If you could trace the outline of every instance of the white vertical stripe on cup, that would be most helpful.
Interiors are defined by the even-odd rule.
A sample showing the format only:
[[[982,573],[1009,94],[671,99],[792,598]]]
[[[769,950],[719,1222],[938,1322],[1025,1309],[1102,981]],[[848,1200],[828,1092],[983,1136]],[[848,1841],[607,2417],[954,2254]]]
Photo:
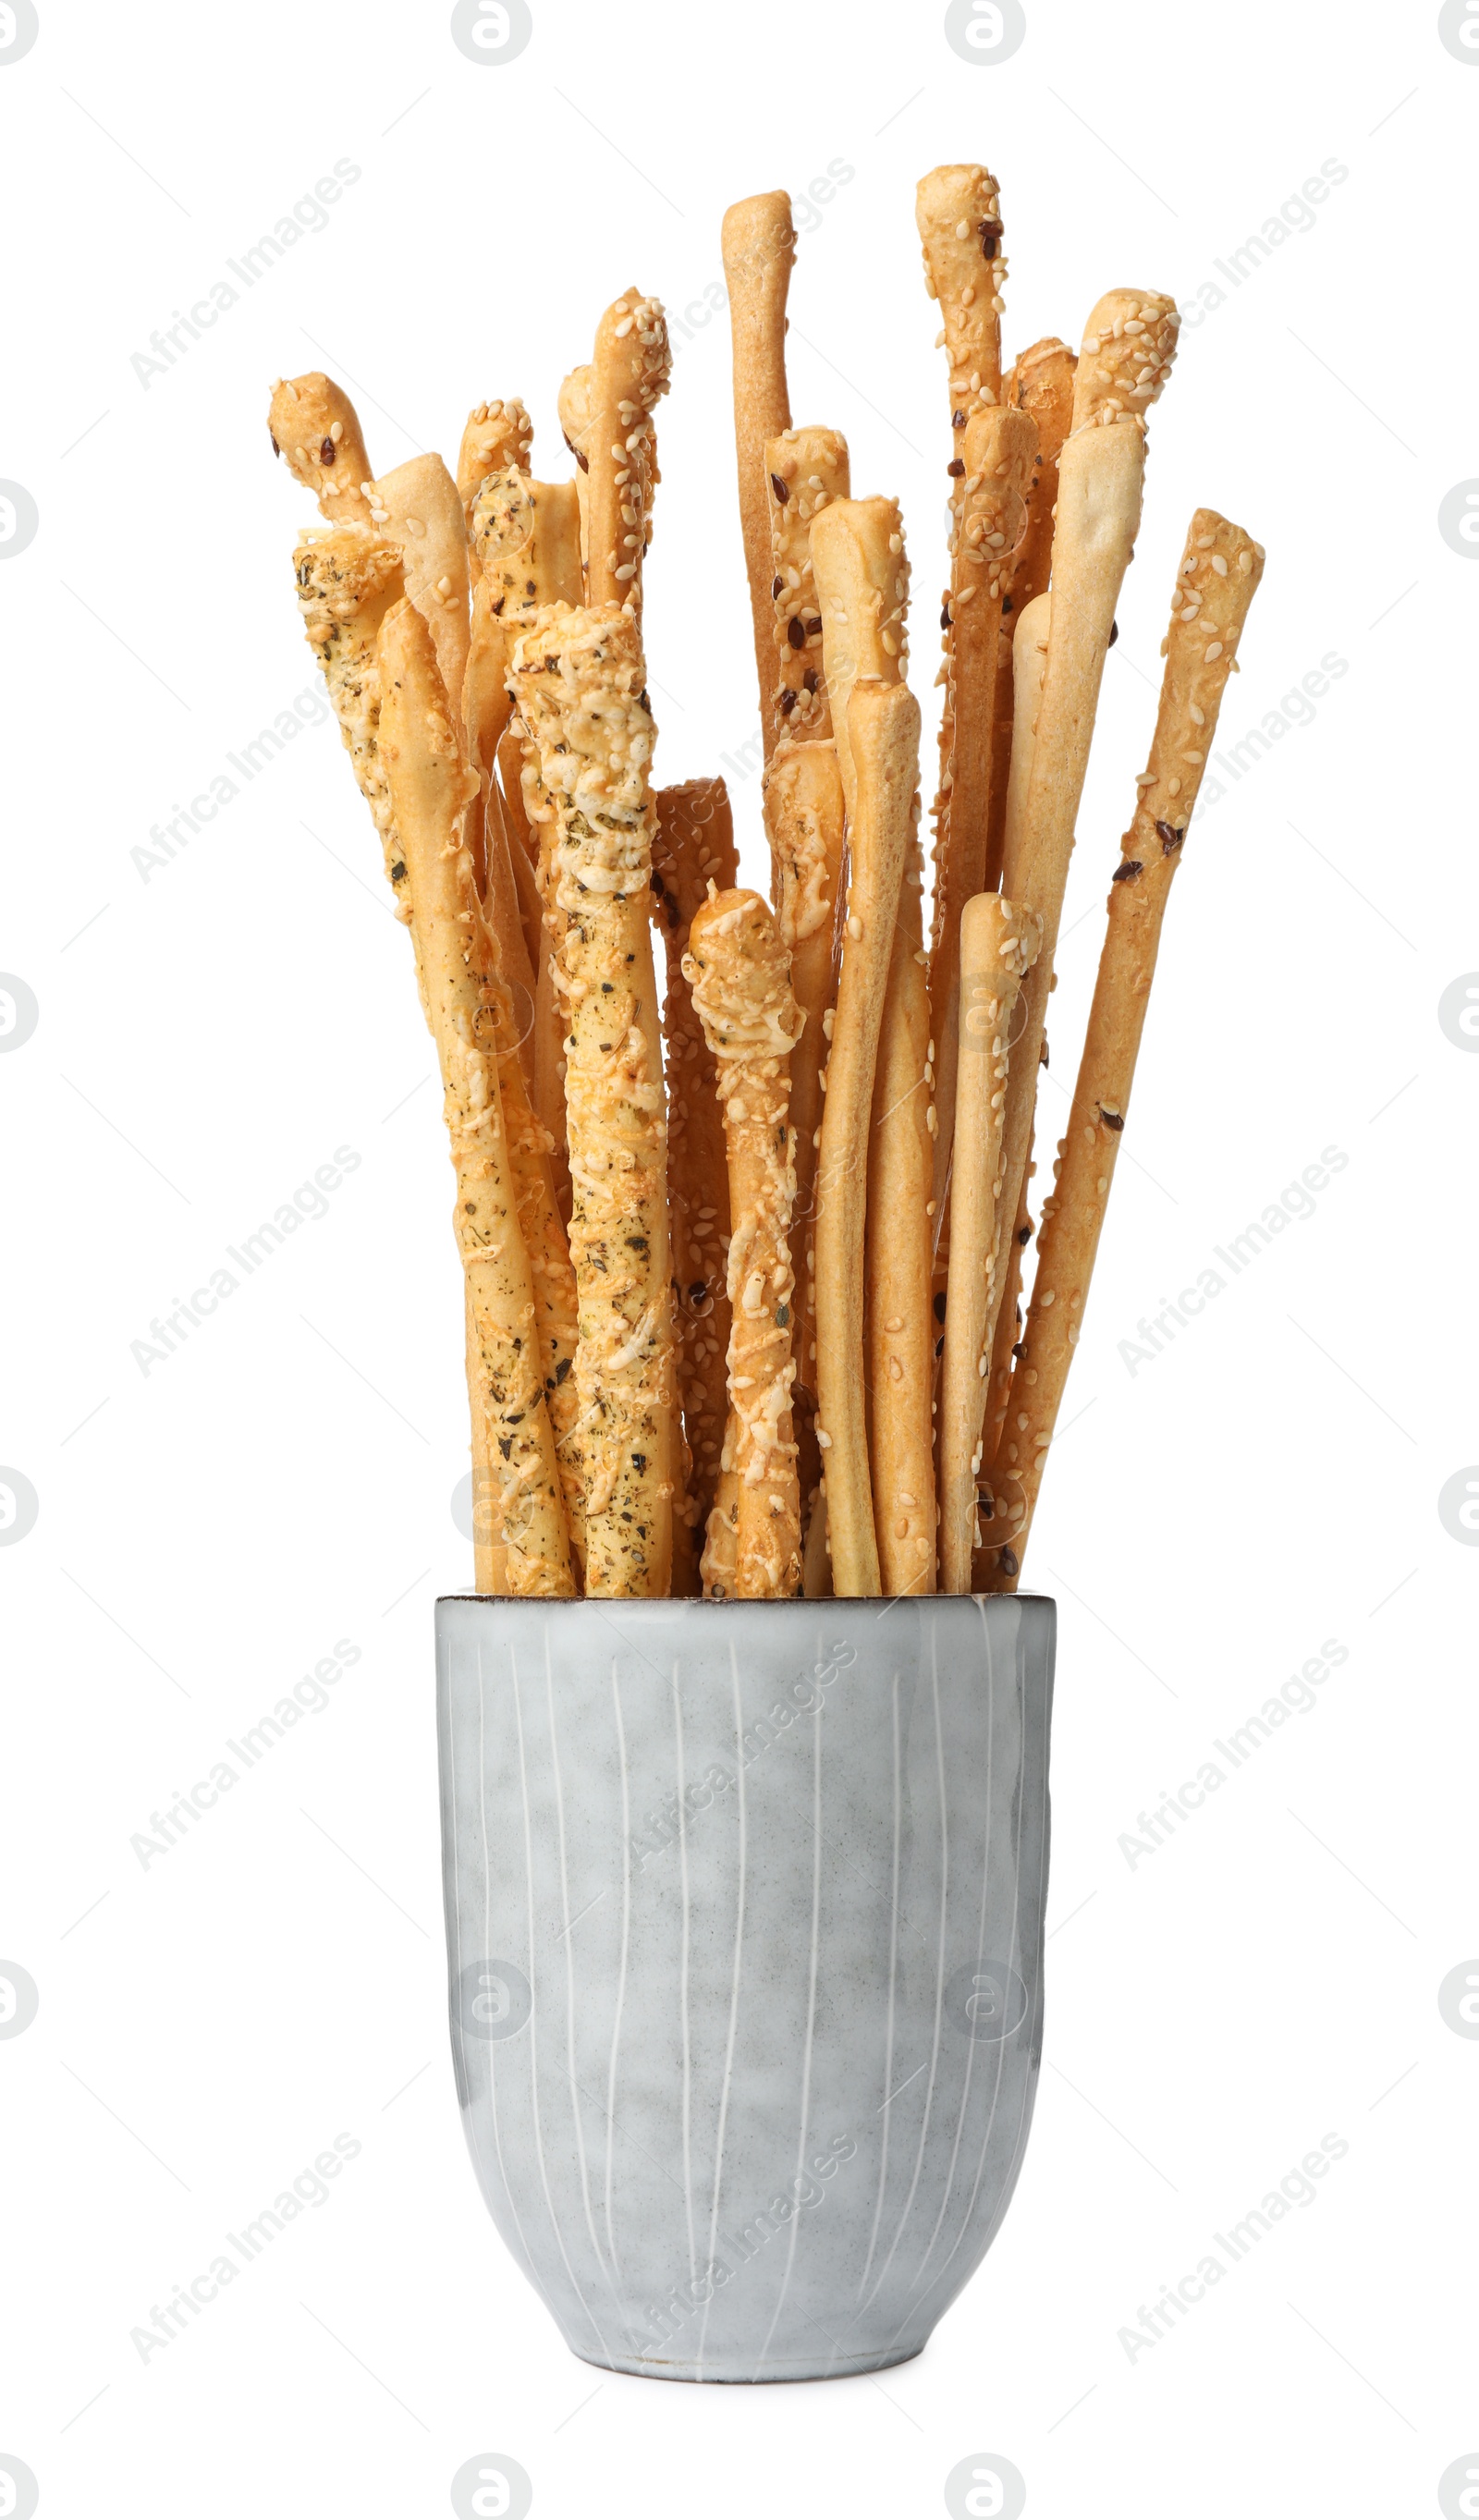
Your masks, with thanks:
[[[728,2026],[716,2137],[713,2190],[709,2228],[708,2257],[713,2260],[716,2248],[727,2122],[737,2032],[745,1911],[747,1843],[747,1825],[741,1706],[737,1652],[732,1640],[730,1653],[737,1759],[738,1839],[738,1890]],[[696,2358],[700,2377],[712,2293],[703,2305]]]
[[[575,2056],[575,1998],[573,1939],[571,1935],[563,1792],[548,1624],[545,1631],[546,1700],[552,1769],[555,1789],[562,1927],[561,1936],[565,1960],[566,1998],[566,2068],[573,2135],[584,2214],[596,2262],[611,2292],[613,2308],[620,2318],[621,2305],[597,2232],[592,2203]]]
[[[801,2085],[796,2168],[793,2184],[803,2183],[809,2118],[820,1948],[822,1815],[821,1790],[822,1703],[819,1692],[813,1720],[813,1868],[809,1958],[807,2019]],[[781,2287],[757,2365],[757,2372],[763,2370],[789,2285],[795,2258],[801,2209],[798,2201],[790,2219],[787,2254]]]
[[[612,1655],[610,1673],[619,1766],[622,1823],[622,1912],[620,1952],[607,2079],[605,2211],[611,2267],[619,2273],[619,2256],[615,2245],[612,2210],[614,2117],[618,2056],[628,1967],[631,1904],[630,1841],[630,1780],[616,1657]]]
[[[551,2188],[540,2110],[538,2067],[538,2042],[539,2001],[535,1981],[536,1963],[533,1851],[524,1734],[516,1659],[511,1646],[511,1685],[517,1733],[520,1790],[523,1816],[531,2004],[529,2013],[531,2120],[540,2178],[553,2230],[570,2286],[597,2339],[604,2359],[610,2362],[610,2351],[577,2278],[569,2257]]]
[[[480,1834],[484,1911],[481,1958],[492,1956],[490,1849],[487,1830],[488,1795],[486,1782],[485,1705],[486,1690],[480,1635],[475,1649],[477,1681],[477,1737],[476,1797]],[[488,2112],[499,2174],[531,2280],[543,2291],[504,2161],[498,2118],[495,2060],[498,2043],[488,2043]],[[480,2178],[484,2175],[479,2113],[466,2065],[466,2034],[460,2020],[458,2029],[464,2044],[465,2080],[469,2091],[468,2122],[474,2135],[475,2156]],[[459,2003],[462,1992],[461,1889],[455,1829],[455,1788],[454,1784],[454,1906],[458,1921],[457,1979]],[[455,1745],[456,1728],[449,1704],[449,1741]],[[449,1672],[449,1699],[453,1683]]]
[[[680,2014],[683,2070],[682,2089],[682,2142],[685,2203],[689,2252],[691,2284],[696,2284],[697,2266],[695,2239],[692,2167],[692,2089],[689,1984],[691,1916],[688,1868],[685,1750],[678,1663],[675,1659],[671,1677],[675,1730],[675,1761],[678,1809],[678,1836],[681,1900]]]
[[[873,2264],[886,2190],[893,2090],[902,1811],[902,1781],[899,1688],[901,1676],[897,1668],[892,1675],[891,1693],[893,1776],[892,1780],[892,1861],[888,1988],[882,2103],[879,2113],[883,2117],[878,2185],[866,2262],[857,2291],[861,2304]]]

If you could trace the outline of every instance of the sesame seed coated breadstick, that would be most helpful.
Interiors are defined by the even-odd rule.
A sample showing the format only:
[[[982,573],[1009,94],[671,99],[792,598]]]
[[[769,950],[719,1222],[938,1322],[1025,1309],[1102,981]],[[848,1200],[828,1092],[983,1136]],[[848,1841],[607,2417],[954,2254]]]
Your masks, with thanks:
[[[774,652],[770,740],[826,740],[832,730],[822,650],[822,630],[809,549],[809,529],[814,517],[831,500],[850,497],[849,458],[845,438],[830,428],[812,427],[787,430],[766,442],[764,454],[771,546],[772,631]]]
[[[556,817],[557,978],[567,1025],[565,1092],[573,1202],[569,1239],[579,1297],[578,1423],[586,1467],[587,1593],[594,1597],[659,1598],[668,1591],[676,1453],[670,1304],[664,1096],[649,912],[653,810],[647,772],[653,740],[637,621],[622,606],[605,604],[587,608],[550,607],[516,639],[511,662],[515,695]]]
[[[1204,508],[1193,515],[1177,579],[1154,739],[1108,897],[1108,921],[1080,1068],[1051,1198],[1044,1204],[1038,1267],[1003,1440],[993,1471],[998,1570],[991,1589],[1014,1589],[1082,1319],[1128,1109],[1167,901],[1215,735],[1222,698],[1263,568],[1264,553],[1241,529]]]
[[[408,597],[388,613],[380,635],[382,690],[381,742],[408,875],[413,926],[444,1088],[444,1106],[457,1181],[455,1224],[471,1299],[478,1372],[472,1407],[485,1411],[496,1448],[495,1470],[509,1589],[519,1595],[570,1595],[574,1589],[554,1436],[546,1405],[533,1285],[516,1206],[494,1053],[479,1039],[480,976],[474,966],[480,928],[471,857],[462,840],[463,814],[478,788],[437,670],[430,629]]]
[[[527,473],[533,433],[532,422],[522,401],[516,397],[480,403],[469,415],[460,446],[456,475],[458,491],[463,503],[470,549],[470,569],[474,587],[480,570],[480,556],[473,535],[473,504],[483,481],[494,473],[515,470]]]
[[[1006,1256],[1006,1222],[1002,1211],[1004,1115],[1011,1024],[1021,979],[1041,944],[1041,923],[999,895],[979,893],[965,905],[963,921],[957,1089],[957,1150],[952,1192],[952,1244],[941,1393],[940,1460],[941,1589],[954,1594],[970,1591],[980,1454],[997,1283]]]
[[[1076,354],[1055,338],[1046,338],[1018,356],[1003,382],[1002,402],[1026,412],[1038,428],[1038,450],[1027,494],[1025,530],[1016,554],[1010,595],[1004,600],[997,676],[985,888],[996,891],[1000,884],[1005,833],[1007,790],[1010,767],[1013,692],[1010,652],[1011,620],[1049,587],[1060,450],[1071,426]]]
[[[775,745],[773,707],[774,673],[771,545],[765,444],[790,428],[790,414],[784,361],[785,308],[796,242],[788,194],[779,190],[742,200],[727,208],[722,224],[721,247],[731,313],[734,417],[740,507],[766,759]]]
[[[1008,827],[1002,878],[1003,892],[1044,921],[1041,953],[1023,984],[1021,1042],[1008,1078],[1006,1143],[1006,1205],[1014,1214],[1025,1178],[1047,1001],[1051,990],[1061,907],[1115,608],[1139,529],[1144,467],[1144,415],[1170,374],[1179,320],[1172,300],[1147,292],[1118,290],[1099,301],[1091,318],[1075,379],[1074,428],[1060,454],[1050,638],[1037,721],[1026,811],[1019,835]]]
[[[278,380],[273,386],[269,410],[269,429],[275,453],[283,455],[293,477],[317,496],[322,515],[330,523],[371,524],[371,511],[364,487],[372,476],[361,427],[353,404],[339,386],[323,372],[310,372],[291,381]]]
[[[643,561],[651,537],[652,499],[658,478],[652,414],[670,380],[671,355],[662,305],[630,289],[607,309],[598,328],[589,384],[587,595],[591,605],[611,601],[626,605],[640,617]]]
[[[700,1548],[717,1492],[726,1435],[730,1320],[726,1256],[730,1234],[729,1171],[715,1062],[683,968],[692,920],[713,885],[728,891],[736,882],[738,866],[728,795],[722,779],[694,781],[659,790],[653,848],[653,888],[656,921],[667,957],[664,1033],[668,1086],[668,1186],[677,1370],[691,1462],[688,1500]]]
[[[794,1598],[801,1586],[799,1489],[791,1425],[793,1278],[789,1238],[795,1179],[787,1118],[790,1051],[804,1021],[789,988],[786,954],[771,910],[753,891],[732,890],[712,895],[694,916],[684,968],[717,1071],[727,1143],[732,1228],[727,1274],[732,1323],[729,1346],[730,1462],[735,1484],[735,1563],[728,1587],[738,1598]],[[715,1594],[717,1568],[704,1557],[705,1591]]]
[[[927,294],[939,304],[943,345],[949,358],[953,426],[963,429],[971,411],[999,400],[1001,382],[1001,292],[1007,275],[997,180],[979,163],[938,166],[918,183],[916,220],[921,244]]]
[[[838,1596],[876,1596],[882,1589],[869,1468],[865,1403],[864,1284],[867,1159],[874,1069],[903,875],[913,830],[919,772],[919,709],[906,684],[855,683],[847,707],[848,753],[854,802],[849,819],[851,871],[848,926],[832,1038],[817,1189],[816,1268],[818,1333],[819,1442],[824,1453],[829,1535],[834,1590]]]

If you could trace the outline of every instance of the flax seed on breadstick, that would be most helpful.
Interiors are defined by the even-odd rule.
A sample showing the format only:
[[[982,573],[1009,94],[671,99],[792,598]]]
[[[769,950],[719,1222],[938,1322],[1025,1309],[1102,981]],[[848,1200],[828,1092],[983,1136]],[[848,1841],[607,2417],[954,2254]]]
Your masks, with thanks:
[[[881,1583],[869,1466],[865,1402],[864,1285],[867,1156],[874,1079],[902,880],[912,833],[919,770],[919,709],[905,684],[868,681],[852,683],[846,716],[852,801],[849,817],[851,871],[848,928],[833,1028],[817,1187],[816,1272],[818,1322],[819,1440],[825,1456],[829,1534],[834,1589],[838,1596],[876,1596]]]
[[[510,1589],[516,1594],[569,1595],[574,1589],[552,1422],[546,1405],[532,1277],[518,1218],[495,1056],[479,1039],[480,978],[474,967],[477,908],[471,859],[461,837],[465,809],[478,789],[437,669],[432,636],[418,608],[407,597],[387,614],[380,636],[382,696],[381,740],[408,878],[413,923],[444,1089],[444,1105],[457,1183],[455,1224],[471,1302],[478,1375],[472,1406],[485,1410],[498,1456],[499,1504]]]
[[[1022,975],[1035,958],[1041,939],[1040,922],[999,895],[981,893],[966,903],[963,920],[956,1159],[952,1190],[951,1266],[942,1379],[940,1439],[941,1586],[950,1593],[971,1590],[971,1561],[995,1290],[1006,1260],[1010,1228],[1001,1206],[1003,1132],[1011,1024]]]
[[[538,748],[540,770],[557,817],[555,902],[563,925],[558,938],[557,970],[567,1028],[566,1104],[573,1203],[570,1238],[580,1308],[576,1372],[580,1432],[587,1472],[587,1592],[594,1597],[652,1598],[668,1590],[676,1458],[666,1188],[666,1137],[659,1025],[649,919],[652,809],[648,774],[653,732],[645,701],[643,660],[637,619],[619,605],[550,608],[515,642],[511,668],[521,717]]]
[[[371,524],[371,510],[364,488],[372,476],[361,427],[353,405],[339,386],[323,372],[310,372],[294,380],[276,380],[269,407],[269,427],[274,452],[283,455],[293,477],[317,495],[322,515],[330,523]]]
[[[715,1062],[683,968],[692,922],[712,885],[728,892],[739,871],[729,800],[722,779],[692,781],[657,791],[652,878],[656,921],[666,955],[664,1028],[668,1089],[668,1188],[677,1371],[690,1457],[689,1500],[700,1548],[717,1493],[726,1437],[730,1319],[726,1259],[730,1234],[729,1171]]]
[[[470,639],[469,608],[470,588],[466,519],[457,487],[439,455],[426,452],[369,483],[366,492],[375,528],[402,545],[406,593],[431,629],[440,675],[459,718]]]
[[[521,400],[514,398],[481,402],[469,415],[460,446],[456,475],[458,490],[463,503],[470,548],[470,569],[474,586],[480,569],[480,556],[473,540],[473,504],[480,485],[491,474],[512,470],[527,472],[532,442],[532,422]]]
[[[671,357],[666,323],[660,303],[631,289],[605,311],[598,328],[590,380],[587,590],[589,603],[624,603],[640,618],[643,560],[651,534],[652,497],[658,478],[652,412],[670,382]]]
[[[809,530],[814,518],[829,502],[851,494],[847,440],[830,428],[809,427],[785,431],[766,441],[763,457],[769,505],[772,576],[771,585],[774,654],[770,738],[791,741],[827,740],[832,731],[822,648],[822,629],[809,548]]]
[[[761,718],[766,759],[774,748],[772,564],[765,445],[791,426],[784,358],[785,309],[796,241],[788,194],[779,190],[746,199],[729,206],[722,222],[721,245],[731,311],[734,417],[740,518],[750,601]]]
[[[715,892],[694,915],[684,968],[718,1074],[728,1156],[732,1229],[727,1273],[732,1324],[729,1348],[732,1462],[737,1487],[735,1597],[766,1598],[793,1598],[801,1588],[800,1505],[792,1418],[794,1282],[789,1241],[795,1179],[788,1116],[790,1052],[804,1022],[789,986],[786,952],[771,910],[753,891]]]
[[[1038,427],[1038,450],[1027,494],[1025,530],[1016,557],[1010,593],[1004,601],[1004,615],[1016,617],[1049,587],[1060,450],[1071,425],[1076,356],[1065,344],[1050,336],[1019,355],[1003,382],[1003,403],[1025,411]],[[1007,792],[1010,767],[1013,692],[1010,653],[1010,618],[1004,619],[999,649],[985,883],[986,890],[999,889],[1004,850]]]
[[[1116,291],[1100,301],[1090,321],[1075,380],[1074,428],[1060,454],[1050,637],[1036,729],[1026,811],[1018,832],[1008,824],[1002,879],[1006,895],[1042,916],[1044,934],[1039,958],[1023,983],[1021,1047],[1008,1079],[1006,1142],[1006,1206],[1014,1213],[1025,1177],[1040,1053],[1066,877],[1115,608],[1139,527],[1144,465],[1144,414],[1169,376],[1179,320],[1173,302],[1150,292]]]
[[[994,1469],[998,1522],[1006,1525],[993,1589],[1014,1589],[1083,1315],[1130,1100],[1167,901],[1215,735],[1220,706],[1265,561],[1261,547],[1217,513],[1201,509],[1192,518],[1177,579],[1154,739],[1108,898],[1108,921],[1080,1069],[1051,1199],[1044,1206],[1038,1265],[1008,1418]]]
[[[994,405],[972,412],[960,440],[966,469],[956,514],[948,644],[949,698],[954,740],[938,811],[929,993],[939,1121],[934,1149],[932,1193],[937,1221],[943,1218],[951,1156],[959,1021],[960,920],[966,900],[986,888],[990,802],[1000,637],[1004,606],[1013,592],[1016,554],[1026,526],[1026,496],[1037,452],[1037,424],[1023,411]]]

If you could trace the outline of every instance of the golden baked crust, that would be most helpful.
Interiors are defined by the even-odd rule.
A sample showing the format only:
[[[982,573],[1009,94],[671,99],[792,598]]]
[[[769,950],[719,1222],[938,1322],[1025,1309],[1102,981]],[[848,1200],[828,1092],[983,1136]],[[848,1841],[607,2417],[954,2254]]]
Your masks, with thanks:
[[[269,407],[269,427],[274,452],[282,455],[294,478],[317,496],[323,517],[332,523],[371,524],[371,512],[363,490],[372,473],[356,409],[342,389],[323,372],[309,372],[295,379],[275,381]]]
[[[785,309],[796,241],[788,194],[777,190],[738,202],[725,210],[720,243],[730,304],[733,370],[733,401],[740,510],[749,594],[763,739],[767,759],[776,742],[770,702],[773,685],[770,529],[764,451],[767,442],[791,426],[784,356]]]
[[[768,743],[828,740],[832,730],[822,647],[822,630],[810,552],[810,525],[828,502],[851,495],[847,440],[830,428],[809,427],[785,431],[766,441],[763,454],[770,527],[772,628],[774,657]]]

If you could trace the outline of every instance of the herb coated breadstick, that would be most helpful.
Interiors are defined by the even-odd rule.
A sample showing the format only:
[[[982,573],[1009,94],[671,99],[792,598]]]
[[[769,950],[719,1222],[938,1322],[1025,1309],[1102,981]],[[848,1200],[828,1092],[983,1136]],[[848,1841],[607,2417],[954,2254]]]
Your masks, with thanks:
[[[810,427],[787,430],[766,442],[763,456],[769,504],[774,658],[769,738],[801,741],[829,739],[832,729],[822,649],[822,630],[809,547],[809,528],[816,515],[830,501],[850,497],[849,460],[846,439],[830,428]]]
[[[731,310],[734,418],[740,519],[750,599],[761,717],[766,759],[774,748],[772,579],[766,443],[790,428],[790,415],[784,361],[785,308],[796,242],[789,195],[777,190],[731,204],[722,220],[721,247]]]
[[[986,888],[990,802],[1001,622],[1014,584],[1015,557],[1026,525],[1026,498],[1037,449],[1037,426],[1025,412],[994,405],[972,412],[960,438],[965,470],[956,512],[947,649],[948,699],[953,741],[937,805],[934,900],[929,977],[930,1030],[934,1044],[939,1127],[935,1142],[932,1192],[937,1225],[943,1218],[951,1158],[959,1016],[960,922],[965,901]]]
[[[462,819],[478,788],[439,676],[430,629],[408,597],[387,614],[381,636],[382,697],[381,742],[406,865],[413,925],[444,1088],[444,1106],[457,1181],[455,1223],[471,1299],[478,1376],[472,1407],[485,1411],[498,1455],[494,1462],[509,1587],[516,1595],[569,1596],[574,1590],[554,1436],[546,1405],[532,1280],[517,1214],[494,1056],[479,1040],[480,984],[470,944],[477,908],[471,857],[463,843]]]
[[[701,1547],[717,1493],[726,1437],[730,1322],[726,1257],[730,1235],[729,1171],[716,1067],[683,967],[692,921],[712,885],[727,891],[735,885],[738,867],[728,796],[722,779],[693,781],[658,791],[652,878],[656,919],[666,953],[664,1030],[668,1086],[668,1183],[677,1371],[690,1457],[689,1499],[696,1540]]]
[[[608,308],[599,324],[589,384],[587,592],[591,606],[605,602],[625,603],[640,618],[643,560],[651,535],[652,498],[658,478],[652,414],[669,382],[672,356],[661,303],[630,289]]]
[[[570,1241],[579,1296],[578,1420],[587,1475],[587,1593],[596,1597],[658,1598],[668,1591],[676,1446],[671,1342],[664,1096],[649,915],[652,808],[647,769],[653,738],[637,622],[622,606],[605,604],[587,608],[549,608],[515,640],[511,667],[516,698],[556,817],[557,978],[567,1024],[566,1106],[573,1197]]]
[[[1065,883],[1115,608],[1139,527],[1144,466],[1144,415],[1169,377],[1179,320],[1172,300],[1146,292],[1116,291],[1100,301],[1090,320],[1075,380],[1074,428],[1060,455],[1050,639],[1036,729],[1026,813],[1018,835],[1008,827],[1002,879],[1004,893],[1043,918],[1043,941],[1038,960],[1024,981],[1022,1032],[1008,1082],[1006,1143],[1007,1205],[1014,1213],[1025,1178],[1041,1047]]]
[[[1017,552],[1010,594],[1003,602],[1004,616],[1017,615],[1049,587],[1060,451],[1071,426],[1076,356],[1065,344],[1050,336],[1019,355],[1003,382],[1003,403],[1026,412],[1038,428],[1038,451],[1027,495],[1025,530]],[[1013,709],[1009,618],[1004,620],[1000,637],[993,743],[985,889],[997,890],[1001,880]]]
[[[1004,1439],[993,1470],[1000,1552],[992,1589],[1014,1588],[1083,1316],[1128,1109],[1167,901],[1215,735],[1222,698],[1265,560],[1261,546],[1214,511],[1196,511],[1177,577],[1154,739],[1108,898],[1108,922],[1079,1074],[1051,1198],[1044,1205],[1039,1261]]]
[[[457,487],[438,454],[429,453],[414,458],[367,486],[374,527],[402,546],[406,593],[431,629],[439,672],[456,715],[460,718],[470,638],[469,609],[470,583],[466,519]]]
[[[877,1596],[881,1583],[870,1479],[865,1403],[864,1284],[867,1152],[875,1063],[901,884],[913,829],[919,771],[919,709],[905,684],[867,681],[852,688],[846,718],[853,803],[849,817],[851,872],[848,927],[832,1038],[818,1179],[816,1260],[818,1333],[819,1442],[825,1457],[828,1524],[834,1589],[838,1596]]]
[[[276,380],[269,408],[269,428],[274,453],[283,455],[293,477],[317,496],[322,515],[330,523],[371,524],[371,508],[364,489],[372,476],[362,429],[353,404],[336,383],[322,372],[311,372],[292,380]]]
[[[728,1587],[737,1598],[789,1598],[801,1590],[800,1501],[791,1422],[793,1279],[789,1236],[795,1181],[787,1117],[790,1051],[804,1021],[790,990],[785,953],[772,912],[753,891],[714,893],[695,914],[684,968],[718,1073],[728,1156],[732,1228],[727,1273],[732,1324],[729,1348],[730,1433],[726,1450],[736,1485],[735,1560]],[[718,1569],[705,1557],[705,1590],[713,1597]]]
[[[405,868],[396,837],[393,808],[380,749],[381,681],[378,642],[386,613],[405,594],[401,550],[358,526],[336,528],[311,527],[300,536],[293,555],[297,599],[307,641],[320,667],[354,775],[381,839],[386,874],[396,898],[398,915],[405,921]]]
[[[966,903],[963,919],[956,1117],[957,1147],[952,1192],[951,1260],[941,1393],[940,1459],[940,1538],[941,1589],[957,1594],[970,1591],[981,1446],[996,1293],[1010,1229],[1002,1211],[1003,1127],[1011,1024],[1022,975],[1035,957],[1041,940],[1041,923],[999,895],[981,893]]]

